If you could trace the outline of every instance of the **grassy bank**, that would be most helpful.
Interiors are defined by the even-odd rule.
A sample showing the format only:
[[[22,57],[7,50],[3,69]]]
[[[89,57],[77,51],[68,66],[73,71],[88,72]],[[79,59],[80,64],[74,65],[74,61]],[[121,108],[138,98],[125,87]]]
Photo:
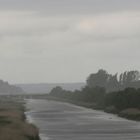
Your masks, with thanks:
[[[115,107],[111,106],[111,107],[106,108],[104,111],[108,113],[111,113],[116,114],[120,117],[126,118],[127,119],[136,121],[140,121],[140,109],[138,108],[129,108],[121,110],[117,110]]]
[[[7,101],[0,101],[0,140],[39,140],[39,133],[37,128],[33,125],[28,123],[26,120],[24,113],[24,107],[23,103],[19,103],[14,101],[10,101],[6,100]]]

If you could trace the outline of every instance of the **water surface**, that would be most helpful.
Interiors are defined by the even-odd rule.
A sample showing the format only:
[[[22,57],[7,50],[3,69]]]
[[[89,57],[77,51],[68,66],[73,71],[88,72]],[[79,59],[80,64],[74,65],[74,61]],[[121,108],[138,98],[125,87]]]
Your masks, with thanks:
[[[29,120],[30,121],[37,125],[40,130],[40,133],[42,140],[140,140],[140,124],[139,122],[131,121],[121,118],[118,117],[114,115],[110,114],[81,107],[66,103],[56,102],[57,101],[39,100],[27,100],[27,102],[26,107],[31,110],[26,113]]]

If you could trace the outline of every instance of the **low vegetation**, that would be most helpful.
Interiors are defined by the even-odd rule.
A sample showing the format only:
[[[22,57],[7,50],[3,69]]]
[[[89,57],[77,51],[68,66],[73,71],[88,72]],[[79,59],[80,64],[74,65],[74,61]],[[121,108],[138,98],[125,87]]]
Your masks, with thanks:
[[[39,140],[38,131],[38,130],[34,125],[30,124],[27,122],[26,121],[24,113],[24,109],[23,104],[12,101],[0,101],[0,140]]]
[[[140,109],[134,108],[128,108],[130,109],[126,109],[120,112],[119,115],[119,116],[124,117],[128,119],[130,119],[140,121]]]

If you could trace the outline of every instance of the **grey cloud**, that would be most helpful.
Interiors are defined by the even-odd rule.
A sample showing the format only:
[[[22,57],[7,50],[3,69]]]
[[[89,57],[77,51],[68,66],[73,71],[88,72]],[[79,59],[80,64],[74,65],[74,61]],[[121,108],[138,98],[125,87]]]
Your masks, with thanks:
[[[22,10],[33,10],[37,11],[42,12],[42,11],[49,15],[54,14],[52,15],[65,14],[92,14],[96,13],[97,14],[102,13],[115,11],[134,10],[139,10],[140,8],[140,1],[138,0],[98,0],[23,0],[0,0],[0,5],[1,9]]]
[[[1,68],[0,77],[11,82],[49,82],[84,81],[88,74],[97,70],[97,69],[102,67],[112,72],[121,71],[132,68],[140,70],[139,61],[140,27],[139,29],[140,21],[140,0],[64,0],[3,0],[5,1],[0,0],[0,54],[0,62]]]

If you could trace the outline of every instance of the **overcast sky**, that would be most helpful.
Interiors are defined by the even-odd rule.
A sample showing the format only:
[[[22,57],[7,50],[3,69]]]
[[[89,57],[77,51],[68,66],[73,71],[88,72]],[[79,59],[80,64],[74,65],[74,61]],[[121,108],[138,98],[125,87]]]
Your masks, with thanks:
[[[50,83],[63,82],[81,82],[85,81],[88,75],[97,71],[98,69],[103,68],[112,73],[121,72],[135,69],[140,70],[140,0],[0,0],[0,78],[11,83],[42,83],[46,82]]]

